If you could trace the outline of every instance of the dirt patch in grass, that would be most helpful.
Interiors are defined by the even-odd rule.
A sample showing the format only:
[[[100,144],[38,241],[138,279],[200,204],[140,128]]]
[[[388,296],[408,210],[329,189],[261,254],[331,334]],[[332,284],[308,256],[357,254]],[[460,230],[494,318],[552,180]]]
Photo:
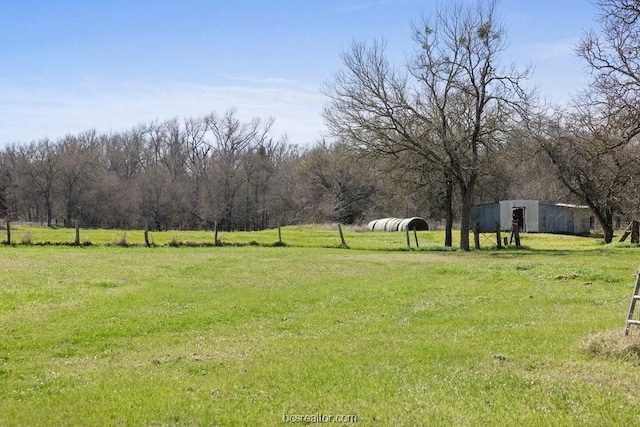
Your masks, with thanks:
[[[587,341],[583,343],[581,347],[583,351],[595,357],[607,359],[615,359],[631,361],[640,364],[640,331],[632,329],[626,337],[621,328],[620,330],[610,331],[599,333],[590,337]]]

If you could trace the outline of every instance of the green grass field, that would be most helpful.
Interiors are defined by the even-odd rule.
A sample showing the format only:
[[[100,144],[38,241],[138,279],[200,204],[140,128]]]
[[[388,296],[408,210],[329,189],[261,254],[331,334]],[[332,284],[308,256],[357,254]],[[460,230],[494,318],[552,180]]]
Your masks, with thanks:
[[[275,229],[257,233],[221,233],[220,238],[231,245],[220,247],[170,247],[168,241],[212,241],[211,233],[151,233],[157,247],[144,248],[142,232],[126,232],[130,247],[112,245],[124,232],[82,230],[82,239],[94,243],[85,247],[38,245],[42,242],[74,241],[74,230],[18,227],[13,233],[15,246],[0,246],[0,421],[2,426],[77,425],[173,425],[268,426],[289,424],[319,414],[345,425],[415,426],[424,425],[632,425],[637,422],[640,357],[633,344],[625,354],[601,350],[625,342],[621,337],[640,257],[637,245],[602,244],[600,239],[546,235],[523,235],[523,250],[442,251],[442,232],[419,232],[420,250],[407,251],[403,233],[367,233],[345,230],[348,249],[340,249],[337,228],[317,227],[283,227],[284,247],[267,247],[278,238]],[[640,333],[634,330],[629,343],[638,343]]]

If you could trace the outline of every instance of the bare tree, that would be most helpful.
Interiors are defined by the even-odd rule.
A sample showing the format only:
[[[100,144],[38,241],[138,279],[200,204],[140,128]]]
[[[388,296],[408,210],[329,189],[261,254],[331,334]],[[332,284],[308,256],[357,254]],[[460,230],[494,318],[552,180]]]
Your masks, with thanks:
[[[100,174],[99,183],[94,194],[95,201],[91,210],[91,217],[86,219],[91,225],[98,226],[120,228],[132,227],[139,223],[140,210],[139,196],[140,180],[144,164],[144,126],[139,126],[124,132],[101,136],[101,164],[103,169]]]
[[[188,193],[184,191],[187,184],[186,172],[185,168],[187,163],[186,143],[179,123],[177,119],[151,123],[144,127],[143,135],[144,140],[143,163],[143,170],[136,181],[140,192],[140,208],[147,221],[156,229],[167,229],[175,227],[187,227],[189,220],[186,207]]]
[[[585,35],[576,49],[577,54],[589,64],[592,74],[592,80],[588,87],[571,100],[571,113],[538,128],[538,135],[543,147],[556,166],[557,172],[563,184],[576,196],[591,207],[603,230],[605,243],[612,241],[616,217],[625,205],[630,185],[640,180],[638,149],[640,142],[640,40],[640,5],[637,0],[600,0],[595,2],[600,10],[601,33],[590,31]]]
[[[584,127],[599,139],[605,132],[614,144],[626,145],[640,133],[640,3],[636,0],[600,0],[595,3],[600,8],[600,21],[603,28],[599,35],[592,31],[585,34],[576,49],[578,56],[585,60],[591,70],[592,80],[589,86],[571,102],[578,113],[580,121],[584,123]]]
[[[156,122],[139,125],[126,132],[98,135],[93,131],[67,136],[56,141],[44,140],[23,145],[8,146],[0,152],[0,214],[30,221],[45,221],[51,225],[56,218],[63,219],[67,225],[76,217],[89,226],[125,228],[141,226],[143,217],[155,229],[182,228],[198,228],[219,221],[221,227],[228,229],[251,229],[295,222],[300,219],[294,171],[301,156],[298,148],[287,143],[286,137],[275,139],[269,134],[273,120],[254,119],[246,122],[240,120],[234,109],[221,116],[213,114],[202,118]]]
[[[104,164],[107,170],[117,176],[120,180],[125,182],[131,180],[139,173],[142,168],[142,155],[144,142],[142,129],[135,128],[129,131],[101,137],[101,147]]]
[[[345,224],[351,224],[361,219],[363,212],[371,205],[376,186],[368,170],[370,162],[365,163],[361,160],[355,159],[351,156],[348,149],[342,144],[336,144],[330,145],[323,141],[318,144],[302,156],[298,165],[299,178],[298,182],[305,189],[303,198],[306,202],[306,208],[315,213],[310,219],[317,221],[333,221]]]
[[[76,137],[69,135],[57,142],[56,148],[60,169],[57,181],[62,204],[65,226],[71,226],[74,219],[78,219],[84,207],[85,194],[96,180],[99,167],[99,155],[98,146],[99,142],[95,131],[87,131]]]
[[[343,138],[362,151],[374,155],[392,156],[400,160],[398,167],[405,165],[407,156],[421,159],[412,163],[441,169],[447,181],[455,184],[460,194],[461,235],[460,248],[469,250],[469,216],[479,175],[490,170],[489,162],[492,154],[501,147],[515,121],[526,109],[530,96],[520,84],[530,76],[529,70],[520,71],[514,68],[501,68],[498,57],[505,47],[505,34],[496,16],[497,1],[481,0],[474,6],[465,8],[457,1],[415,27],[415,41],[419,47],[404,73],[390,65],[385,56],[385,45],[379,42],[369,46],[356,42],[343,57],[345,67],[323,91],[332,99],[323,115],[332,134]]]
[[[303,191],[296,175],[296,169],[302,155],[302,150],[296,145],[283,144],[273,151],[271,158],[275,175],[272,179],[265,203],[266,203],[265,222],[271,226],[278,224],[282,224],[301,223],[304,216],[302,207],[300,201],[300,196]]]
[[[598,93],[609,98],[607,102],[614,103],[616,109],[615,114],[621,116],[620,126],[627,127],[626,120],[636,121],[640,119],[637,113],[639,107],[640,89],[640,4],[637,0],[596,0],[595,5],[599,8],[600,14],[601,32],[597,33],[593,30],[586,33],[576,48],[577,55],[586,61],[591,69],[593,78],[589,91]],[[599,99],[604,102],[603,97]]]
[[[56,152],[55,144],[47,139],[44,139],[38,142],[33,142],[23,146],[19,146],[14,153],[15,157],[16,170],[21,174],[21,185],[23,193],[28,197],[29,195],[33,196],[33,206],[36,210],[35,219],[40,220],[44,219],[49,227],[52,225],[54,216],[54,201],[55,185],[60,169],[59,159]]]
[[[12,156],[8,153],[12,150],[8,148],[8,151],[0,153],[0,217],[4,217],[11,216],[12,213],[15,213],[16,173],[12,160]]]
[[[253,147],[264,145],[270,136],[270,132],[274,119],[263,120],[255,118],[248,122],[243,122],[238,118],[236,109],[232,109],[222,116],[212,114],[204,118],[211,138],[213,168],[211,172],[214,180],[217,184],[215,188],[210,189],[215,206],[215,217],[219,218],[221,228],[230,230],[237,228],[239,224],[235,221],[236,207],[240,190],[245,182],[245,177],[242,173],[242,166],[244,160]]]
[[[244,213],[245,230],[254,229],[263,229],[267,227],[269,220],[269,207],[268,203],[272,189],[273,180],[277,175],[275,160],[275,156],[281,151],[287,140],[279,140],[267,139],[250,148],[243,161],[243,169],[245,173],[245,215]]]
[[[551,119],[534,133],[556,168],[557,175],[564,186],[580,200],[591,208],[603,231],[606,244],[612,241],[616,217],[621,214],[629,185],[640,179],[637,135],[640,129],[630,133],[620,127],[610,106],[602,109],[603,105],[585,104],[576,108],[566,119],[556,117]]]
[[[204,198],[207,182],[208,171],[211,165],[210,156],[212,148],[207,142],[205,136],[206,136],[207,128],[205,120],[201,118],[192,118],[184,120],[184,131],[183,131],[187,157],[185,167],[185,173],[187,181],[187,190],[188,194],[187,201],[192,226],[199,226],[206,225],[206,204]]]

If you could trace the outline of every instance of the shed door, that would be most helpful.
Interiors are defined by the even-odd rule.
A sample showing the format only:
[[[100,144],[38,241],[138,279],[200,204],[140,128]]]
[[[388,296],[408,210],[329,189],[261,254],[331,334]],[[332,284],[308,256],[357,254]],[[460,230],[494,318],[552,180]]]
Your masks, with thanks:
[[[514,207],[512,210],[512,221],[513,223],[517,223],[520,231],[523,231],[524,229],[525,222],[524,221],[525,216],[524,215],[525,208],[523,207]]]

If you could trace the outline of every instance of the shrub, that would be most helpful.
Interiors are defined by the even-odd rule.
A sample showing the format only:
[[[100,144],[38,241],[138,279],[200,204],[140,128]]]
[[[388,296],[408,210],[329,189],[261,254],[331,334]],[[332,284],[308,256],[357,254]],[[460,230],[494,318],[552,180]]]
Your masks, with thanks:
[[[21,244],[26,245],[32,245],[33,243],[32,238],[32,234],[29,232],[25,232],[27,233],[22,234],[21,239]]]
[[[173,235],[171,240],[168,245],[171,247],[179,247],[183,244],[176,235]]]
[[[125,232],[121,237],[114,242],[115,247],[116,246],[125,247],[129,247],[130,245],[127,240],[127,237]]]

